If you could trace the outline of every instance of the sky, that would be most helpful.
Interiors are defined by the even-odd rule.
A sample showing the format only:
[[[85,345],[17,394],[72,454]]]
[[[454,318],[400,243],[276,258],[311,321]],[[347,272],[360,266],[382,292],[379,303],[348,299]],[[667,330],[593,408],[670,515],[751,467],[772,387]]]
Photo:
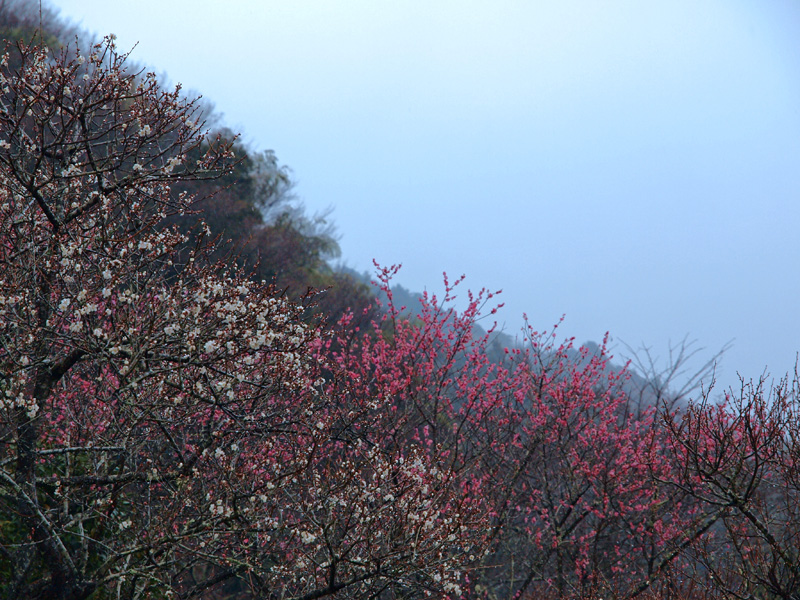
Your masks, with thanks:
[[[706,358],[733,340],[717,368],[718,390],[766,372],[777,379],[793,368],[800,346],[800,35],[800,4],[792,0],[653,0],[649,1],[377,0],[52,0],[61,16],[95,34],[116,33],[118,46],[174,84],[204,95],[224,116],[223,121],[256,150],[271,149],[292,169],[299,195],[310,213],[332,208],[345,264],[359,271],[371,270],[372,261],[404,265],[396,281],[413,290],[441,291],[443,270],[452,276],[466,274],[469,288],[503,289],[500,325],[513,336],[521,329],[523,312],[536,330],[549,329],[564,316],[559,336],[598,341],[609,331],[613,353],[622,358],[628,347],[648,346],[663,363],[670,345],[688,337]]]

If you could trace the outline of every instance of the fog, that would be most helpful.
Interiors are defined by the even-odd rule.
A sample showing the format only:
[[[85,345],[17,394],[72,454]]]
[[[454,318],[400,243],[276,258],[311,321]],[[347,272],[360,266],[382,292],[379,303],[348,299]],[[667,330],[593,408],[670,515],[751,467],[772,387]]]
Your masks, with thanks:
[[[580,343],[610,333],[615,355],[645,343],[664,359],[668,345],[689,336],[711,356],[730,339],[735,341],[718,368],[718,388],[736,384],[737,373],[755,378],[767,368],[775,378],[793,368],[800,343],[798,248],[800,173],[800,5],[789,0],[772,2],[719,1],[589,2],[458,1],[381,3],[366,0],[279,2],[261,0],[199,1],[60,0],[53,3],[63,16],[96,34],[115,33],[120,50],[135,48],[131,57],[212,100],[230,127],[256,149],[271,149],[294,171],[298,193],[311,213],[332,206],[345,264],[359,271],[370,270],[373,258],[384,264],[403,263],[398,282],[413,290],[440,290],[442,272],[467,275],[466,286],[503,289],[502,327],[513,336],[521,328],[523,312],[536,329],[548,329],[565,314],[560,331]]]

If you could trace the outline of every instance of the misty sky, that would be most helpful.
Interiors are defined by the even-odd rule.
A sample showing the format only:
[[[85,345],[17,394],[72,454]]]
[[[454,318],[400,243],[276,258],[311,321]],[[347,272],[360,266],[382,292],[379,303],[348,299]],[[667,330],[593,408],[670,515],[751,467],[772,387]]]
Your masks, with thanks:
[[[800,344],[800,239],[800,3],[790,0],[539,1],[333,0],[53,0],[63,16],[97,34],[116,33],[121,50],[137,45],[132,57],[211,100],[231,127],[256,149],[271,149],[293,170],[299,194],[311,212],[333,206],[345,263],[363,272],[373,261],[404,264],[398,282],[414,290],[441,290],[441,273],[466,274],[469,287],[502,288],[506,307],[500,315],[508,333],[517,333],[525,311],[534,327],[547,330],[565,313],[562,335],[575,335],[578,341],[599,340],[609,330],[616,353],[645,342],[663,357],[669,340],[697,339],[708,356],[735,337],[718,373],[721,385],[736,383],[736,372],[756,378],[766,366],[776,378],[793,367]]]

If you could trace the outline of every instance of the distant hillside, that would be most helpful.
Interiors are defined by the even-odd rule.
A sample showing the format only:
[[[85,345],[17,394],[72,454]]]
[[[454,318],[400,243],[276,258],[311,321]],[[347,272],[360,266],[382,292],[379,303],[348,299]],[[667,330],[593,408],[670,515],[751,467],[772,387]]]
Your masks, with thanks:
[[[219,180],[190,182],[176,188],[175,193],[187,192],[197,196],[196,212],[176,223],[187,233],[195,230],[200,220],[208,223],[212,233],[223,241],[217,253],[217,259],[235,262],[252,272],[253,278],[273,282],[290,296],[297,297],[312,289],[321,291],[315,297],[319,313],[330,323],[336,323],[345,312],[352,311],[355,316],[350,326],[364,328],[379,313],[374,300],[387,301],[371,283],[371,276],[345,267],[334,267],[333,260],[339,257],[338,234],[328,215],[308,215],[296,195],[290,169],[280,163],[274,151],[257,152],[243,144],[236,143],[237,166],[233,173]],[[0,4],[0,35],[12,42],[38,38],[47,45],[67,48],[78,40],[83,45],[94,43],[92,37],[60,19],[55,11],[32,0],[6,0]],[[631,368],[626,387],[627,393],[641,405],[650,405],[670,397],[672,380],[660,381],[652,369],[649,378]],[[500,364],[506,357],[506,348],[517,348],[521,342],[516,332],[496,331],[491,334],[487,350],[491,360]],[[395,307],[404,306],[407,313],[415,312],[422,295],[396,284],[392,289]],[[207,123],[219,123],[223,120],[206,103],[200,106]],[[227,139],[235,139],[234,133],[219,126],[216,133]],[[142,66],[131,62],[127,65],[132,72],[142,71]],[[584,344],[593,353],[600,347],[593,341]],[[475,336],[487,334],[482,327],[476,325]],[[574,359],[580,359],[580,350],[572,349]],[[609,365],[609,369],[619,369],[622,365]]]

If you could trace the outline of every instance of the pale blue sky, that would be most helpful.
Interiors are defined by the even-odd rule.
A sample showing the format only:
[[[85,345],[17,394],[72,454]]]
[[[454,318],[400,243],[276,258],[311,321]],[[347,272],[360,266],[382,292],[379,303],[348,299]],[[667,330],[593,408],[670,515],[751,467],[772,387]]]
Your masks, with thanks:
[[[398,281],[411,289],[441,289],[441,272],[466,275],[470,287],[503,288],[505,329],[514,334],[525,311],[536,328],[547,329],[565,313],[564,334],[598,341],[609,330],[614,341],[652,345],[657,351],[688,334],[711,352],[735,337],[735,344],[722,363],[720,381],[733,384],[737,371],[755,378],[766,365],[775,377],[792,368],[800,345],[800,246],[800,4],[791,0],[514,1],[240,0],[53,0],[64,16],[98,34],[114,32],[123,50],[139,42],[132,57],[213,101],[228,125],[259,149],[271,148],[295,173],[299,193],[311,211],[333,206],[345,262],[363,271],[373,260],[404,265]]]

